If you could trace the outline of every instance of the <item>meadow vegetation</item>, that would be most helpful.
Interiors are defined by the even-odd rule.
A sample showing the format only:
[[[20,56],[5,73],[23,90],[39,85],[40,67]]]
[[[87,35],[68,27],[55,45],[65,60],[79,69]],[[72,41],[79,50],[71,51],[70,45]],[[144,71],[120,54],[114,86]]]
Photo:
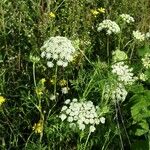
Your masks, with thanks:
[[[123,150],[127,149],[136,150],[149,150],[150,144],[150,73],[150,3],[148,0],[63,0],[1,0],[0,5],[0,149],[3,150],[94,150]]]

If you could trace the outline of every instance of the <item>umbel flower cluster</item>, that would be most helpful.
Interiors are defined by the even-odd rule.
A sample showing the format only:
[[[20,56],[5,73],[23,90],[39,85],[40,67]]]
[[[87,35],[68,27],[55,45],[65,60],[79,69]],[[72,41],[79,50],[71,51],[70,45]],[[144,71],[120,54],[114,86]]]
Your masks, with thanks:
[[[77,99],[73,99],[71,102],[70,99],[68,99],[65,101],[65,105],[62,107],[60,117],[62,121],[67,120],[67,122],[69,122],[71,127],[73,126],[79,128],[81,130],[85,130],[83,129],[89,128],[90,133],[91,132],[94,132],[96,130],[95,125],[98,125],[101,121],[101,123],[105,123],[105,118],[103,117],[99,118],[99,117],[97,113],[96,108],[91,101],[80,102],[79,103]]]
[[[124,62],[119,62],[112,65],[112,73],[116,74],[118,78],[118,81],[120,81],[126,85],[128,84],[132,84],[136,79],[137,78],[133,77],[133,72],[132,74],[133,68],[129,68],[129,66],[124,64]]]
[[[113,21],[106,19],[108,20],[102,20],[104,21],[100,23],[97,30],[100,32],[101,31],[105,29],[107,34],[110,35],[113,33],[116,34],[120,32],[120,27],[116,24],[117,23]]]
[[[129,24],[134,22],[135,21],[133,17],[132,17],[128,14],[121,14],[120,17],[123,21]]]
[[[138,29],[137,31],[133,31],[133,36],[136,40],[141,42],[145,40],[145,34],[140,32]]]
[[[53,67],[55,63],[59,66],[66,67],[69,65],[67,64],[73,60],[73,56],[75,51],[75,49],[72,44],[71,41],[66,38],[66,37],[57,36],[55,37],[51,37],[46,41],[45,41],[43,46],[41,48],[42,54],[41,52],[41,57],[46,59],[47,63],[47,66],[51,68]]]
[[[150,67],[150,53],[146,53],[144,57],[143,59],[142,57],[142,62],[144,67],[147,69],[149,69]]]
[[[123,85],[124,84],[119,83],[118,84],[114,86],[113,84],[112,87],[107,84],[105,87],[104,96],[105,99],[110,99],[114,101],[114,102],[118,101],[119,103],[119,101],[123,102],[125,99],[127,95],[127,93],[128,93]]]

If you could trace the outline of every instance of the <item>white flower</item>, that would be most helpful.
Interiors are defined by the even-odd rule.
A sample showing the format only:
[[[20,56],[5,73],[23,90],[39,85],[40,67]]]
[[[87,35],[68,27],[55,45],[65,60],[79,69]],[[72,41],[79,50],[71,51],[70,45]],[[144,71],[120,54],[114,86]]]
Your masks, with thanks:
[[[93,103],[93,102],[90,101],[78,102],[78,100],[74,98],[71,102],[70,99],[67,99],[65,102],[65,106],[62,107],[61,113],[66,114],[67,116],[66,120],[70,123],[75,123],[77,127],[79,127],[80,130],[84,130],[84,129],[89,126],[87,125],[95,126],[93,125],[98,124],[100,123],[99,119],[100,120],[97,113],[96,108]]]
[[[126,85],[129,84],[133,84],[131,83],[135,82],[135,77],[134,79],[132,71],[133,69],[128,67],[128,66],[123,63],[125,62],[117,62],[119,63],[114,63],[116,64],[112,65],[112,73],[116,74],[118,76],[118,80],[122,82]]]
[[[100,119],[95,119],[95,124],[99,124],[100,123]]]
[[[55,65],[51,62],[49,61],[48,60],[47,65],[50,69],[51,68]]]
[[[103,125],[105,123],[105,119],[106,118],[102,117],[101,116],[100,121]]]
[[[47,59],[50,59],[51,57],[51,53],[47,53],[46,56]]]
[[[68,99],[63,103],[68,104],[70,103],[70,99]]]
[[[85,125],[83,124],[79,124],[79,129],[83,131],[85,129]]]
[[[63,122],[67,117],[65,114],[61,114],[60,117]]]
[[[68,87],[63,87],[61,90],[63,94],[67,94],[68,92]]]
[[[94,124],[94,119],[90,118],[89,122],[91,123],[89,124]]]
[[[127,23],[131,23],[135,21],[134,18],[127,14],[121,14],[120,16],[123,21]]]
[[[96,129],[94,126],[90,126],[90,132],[94,132]]]
[[[44,50],[41,54],[41,56],[43,59],[46,55],[46,52]]]
[[[103,20],[103,22],[99,24],[98,29],[99,32],[104,29],[105,29],[107,34],[109,35],[113,33],[117,34],[118,33],[120,32],[120,27],[116,24],[117,23],[113,21],[106,19],[108,20]]]
[[[75,98],[74,97],[72,101],[74,102],[76,102],[79,101]]]
[[[118,101],[122,101],[122,103],[125,99],[128,93],[127,92],[123,84],[119,83],[115,86],[114,85],[112,86],[107,85],[105,88],[107,89],[105,89],[104,98],[107,99],[108,99],[107,95],[105,98],[105,94],[110,96],[108,97],[114,101],[114,102]]]
[[[63,61],[62,60],[58,60],[57,63],[58,66],[63,66]]]
[[[74,123],[70,123],[70,128],[75,128],[76,126],[76,124]]]
[[[51,96],[50,94],[50,100],[55,100],[56,98],[56,96],[52,94]]]
[[[68,62],[63,62],[62,66],[65,67],[69,66],[68,65]]]
[[[133,37],[137,40],[141,42],[145,40],[145,34],[144,34],[137,30],[138,31],[133,31]]]
[[[141,73],[139,77],[139,78],[141,81],[145,81],[149,79],[148,78],[146,74],[142,73]]]
[[[69,116],[67,120],[69,122],[73,122],[73,117]]]
[[[66,112],[66,114],[70,114],[71,110],[72,109],[67,109]]]
[[[146,53],[144,57],[143,59],[142,57],[142,62],[144,67],[147,69],[149,69],[150,67],[150,53]]]
[[[59,66],[67,67],[69,62],[71,62],[73,60],[73,56],[75,52],[75,50],[71,43],[72,42],[65,37],[57,36],[56,37],[52,37],[48,39],[48,40],[44,42],[44,44],[41,48],[42,51],[41,56],[42,58],[46,57],[46,59],[48,59],[52,61],[53,61],[53,65],[50,65],[48,62],[48,67],[53,67],[55,63],[56,64]]]
[[[61,110],[61,111],[65,111],[67,108],[67,106],[63,106]]]
[[[146,39],[150,39],[150,31],[146,33],[145,37]]]

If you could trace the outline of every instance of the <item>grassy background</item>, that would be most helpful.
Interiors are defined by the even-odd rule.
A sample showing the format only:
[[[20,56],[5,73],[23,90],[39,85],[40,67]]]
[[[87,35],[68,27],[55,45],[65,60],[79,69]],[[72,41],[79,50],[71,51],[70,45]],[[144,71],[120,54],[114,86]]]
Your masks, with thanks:
[[[0,108],[0,149],[25,149],[49,149],[58,149],[62,146],[62,149],[76,149],[75,137],[69,131],[65,131],[64,127],[58,129],[59,121],[55,117],[51,117],[46,120],[45,129],[45,133],[43,143],[38,142],[39,135],[33,135],[29,138],[32,132],[33,123],[38,121],[40,116],[35,104],[37,100],[34,94],[34,88],[32,74],[32,63],[29,58],[30,55],[40,55],[40,48],[45,40],[52,36],[56,36],[58,35],[65,36],[74,41],[76,41],[79,48],[91,61],[95,62],[99,56],[102,60],[106,60],[105,45],[106,39],[103,33],[97,33],[97,24],[101,22],[103,19],[108,18],[115,20],[119,14],[124,13],[131,14],[137,22],[132,26],[144,32],[148,31],[150,20],[150,2],[147,0],[113,0],[109,1],[95,0],[59,0],[55,1],[43,0],[21,0],[17,1],[9,0],[1,0],[0,5],[0,92],[7,100],[7,102],[3,108]],[[73,69],[68,69],[68,76],[64,71],[62,76],[61,72],[59,77],[68,79],[75,80],[76,86],[75,88],[78,89],[79,93],[84,91],[84,86],[89,80],[94,71],[86,64],[87,60],[84,59],[81,53],[74,70]],[[112,123],[110,131],[108,128],[101,129],[98,133],[93,136],[93,142],[96,146],[92,149],[98,149],[103,145],[105,149],[118,149],[118,145],[119,141],[118,136],[115,130],[115,123]],[[44,67],[41,63],[37,68],[36,72],[37,76],[37,81],[44,77],[48,81],[54,73],[43,72]],[[102,7],[106,9],[106,13],[101,13],[95,16],[91,13],[91,9],[96,9]],[[115,45],[113,37],[111,37],[110,48],[114,51]],[[45,103],[45,111],[49,108],[53,102]],[[96,136],[101,134],[105,132],[105,136],[101,136],[96,142]],[[97,65],[101,64],[101,68],[105,68],[105,64],[98,63]],[[55,124],[53,131],[48,128]],[[125,139],[125,146],[128,146],[126,136]],[[50,16],[50,12],[54,13],[55,17]],[[79,95],[74,92],[73,90],[72,95]],[[54,112],[59,110],[59,104],[57,108]],[[92,74],[87,75],[88,70]]]

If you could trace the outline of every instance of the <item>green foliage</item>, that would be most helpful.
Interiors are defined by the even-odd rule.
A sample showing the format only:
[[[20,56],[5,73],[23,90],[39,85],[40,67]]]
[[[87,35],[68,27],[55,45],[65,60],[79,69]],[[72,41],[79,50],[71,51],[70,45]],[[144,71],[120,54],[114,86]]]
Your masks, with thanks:
[[[59,149],[68,150],[83,150],[100,149],[104,150],[111,149],[135,149],[144,150],[148,149],[150,139],[149,135],[150,111],[150,69],[145,68],[141,60],[146,53],[150,53],[150,44],[149,40],[142,42],[134,41],[132,33],[135,29],[144,33],[148,32],[150,19],[149,16],[150,8],[147,0],[140,1],[134,0],[101,1],[97,0],[52,0],[48,1],[40,0],[21,0],[17,1],[7,0],[1,0],[0,5],[0,149],[46,150],[55,150]],[[74,98],[78,98],[79,102],[90,101],[97,107],[96,112],[99,117],[102,117],[99,124],[95,125],[94,133],[87,130],[81,130],[77,127],[70,127],[70,123],[66,120],[62,121],[60,117],[60,113],[65,101]],[[41,56],[41,47],[46,40],[56,36],[64,36],[71,40],[76,52],[71,63],[65,68],[59,66],[52,68],[48,68],[46,63]],[[133,85],[126,85],[121,81],[118,80],[118,76],[112,73],[112,65],[121,61],[133,67],[133,73],[137,78]],[[98,24],[106,18],[116,22],[120,27],[122,31],[118,34],[106,35],[105,30],[97,32]],[[114,100],[111,95],[116,89],[118,83],[123,85],[128,94],[124,100]],[[121,13],[127,13],[134,17],[135,21],[133,24],[125,24],[118,18]],[[149,78],[143,82],[139,77],[139,73],[143,73]],[[109,93],[106,98],[105,96],[107,89]],[[66,91],[63,93],[64,87]]]
[[[137,127],[135,134],[139,136],[140,136],[148,132],[149,130],[149,125],[147,121],[147,120],[150,116],[150,92],[149,90],[146,90],[142,91],[139,93],[137,93],[129,100],[133,101],[133,106],[131,108],[131,113],[133,120],[133,125],[135,124],[139,126],[140,127]]]

